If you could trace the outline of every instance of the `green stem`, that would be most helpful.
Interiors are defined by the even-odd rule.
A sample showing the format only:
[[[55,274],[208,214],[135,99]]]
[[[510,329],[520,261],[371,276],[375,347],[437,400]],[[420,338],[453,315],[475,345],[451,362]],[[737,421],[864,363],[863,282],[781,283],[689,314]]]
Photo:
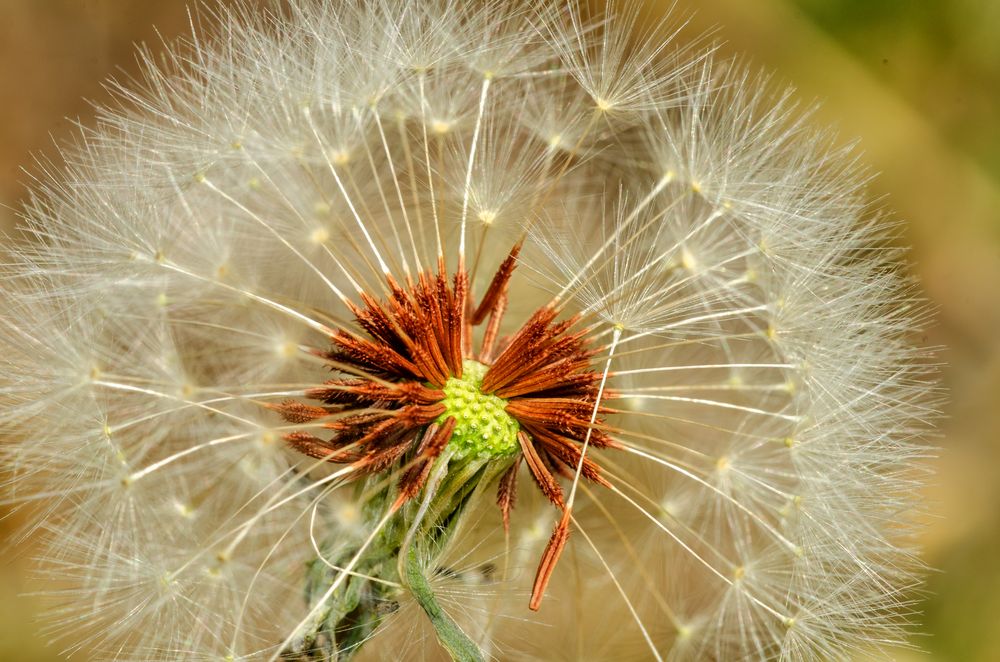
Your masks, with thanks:
[[[406,583],[409,590],[425,612],[434,627],[440,643],[456,662],[485,662],[479,648],[446,613],[438,602],[419,562],[415,550],[411,548],[408,553],[406,567]]]

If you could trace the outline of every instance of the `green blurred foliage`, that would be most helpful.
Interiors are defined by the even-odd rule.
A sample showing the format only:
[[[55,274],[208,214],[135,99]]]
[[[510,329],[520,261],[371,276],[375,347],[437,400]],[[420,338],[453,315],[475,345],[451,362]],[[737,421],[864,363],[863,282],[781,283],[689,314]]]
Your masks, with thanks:
[[[915,0],[792,0],[817,26],[831,35],[880,81],[922,112],[938,128],[949,143],[972,156],[988,170],[994,179],[1000,180],[1000,17],[1000,3],[993,0],[957,0],[937,1]]]
[[[995,567],[1000,556],[1000,511],[991,523],[981,531],[956,545],[941,557],[937,573],[929,581],[930,596],[923,605],[925,631],[932,635],[921,644],[943,660],[969,661],[980,660],[984,662],[997,659],[1000,654],[1000,629],[997,624],[1000,613],[1000,574]]]

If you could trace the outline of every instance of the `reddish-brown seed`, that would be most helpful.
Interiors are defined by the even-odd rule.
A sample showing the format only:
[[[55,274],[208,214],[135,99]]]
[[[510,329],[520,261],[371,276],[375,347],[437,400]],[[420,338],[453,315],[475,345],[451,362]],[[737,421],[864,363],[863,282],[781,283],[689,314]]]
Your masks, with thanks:
[[[306,424],[327,417],[331,415],[330,411],[323,407],[310,406],[296,401],[289,400],[277,405],[265,405],[270,409],[277,412],[287,421],[293,424]]]
[[[501,477],[498,482],[497,499],[497,503],[501,511],[505,533],[509,534],[510,524],[510,514],[516,502],[517,482],[517,476],[522,460],[522,456],[518,456],[513,463]]]
[[[497,342],[497,338],[502,320],[508,304],[508,295],[504,292],[497,299],[494,308],[494,312],[490,316],[484,335],[479,355],[479,361],[488,365],[492,361]]]
[[[543,494],[558,507],[564,508],[562,489],[543,460],[529,436],[522,430],[518,436],[523,455],[529,468],[530,472]]]
[[[516,261],[521,249],[521,244],[519,241],[511,250],[496,272],[481,302],[472,317],[472,325],[479,325],[489,316],[497,317],[496,312],[498,300],[506,295],[510,279],[516,266]]]
[[[557,524],[544,551],[537,570],[529,606],[532,611],[537,611],[540,607],[541,602],[556,565],[569,538],[570,510],[564,510],[563,515]]]

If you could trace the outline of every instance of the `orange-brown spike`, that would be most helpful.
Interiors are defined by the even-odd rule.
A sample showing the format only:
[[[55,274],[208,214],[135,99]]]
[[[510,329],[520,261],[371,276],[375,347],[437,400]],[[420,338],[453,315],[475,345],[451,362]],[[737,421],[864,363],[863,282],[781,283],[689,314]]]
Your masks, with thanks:
[[[328,405],[344,406],[349,405],[359,406],[395,403],[431,404],[440,400],[445,396],[440,390],[429,388],[418,382],[403,382],[396,384],[384,384],[362,379],[339,379],[327,381],[323,386],[306,390],[305,395],[308,399],[322,401]]]
[[[553,572],[569,538],[570,510],[564,510],[563,515],[557,524],[542,556],[536,574],[529,606],[532,611],[538,611],[546,589]]]
[[[397,385],[397,388],[403,395],[404,400],[418,404],[432,404],[441,401],[444,397],[444,393],[439,389],[429,388],[418,382],[405,382]]]
[[[354,365],[363,370],[394,376],[419,379],[422,375],[421,371],[414,363],[403,356],[387,344],[364,339],[345,331],[340,331],[333,337],[333,342],[337,346],[337,350],[327,355],[329,359],[347,364]]]
[[[461,378],[463,367],[462,362],[465,354],[464,341],[465,319],[469,286],[469,278],[462,263],[454,277],[454,301],[450,309],[450,325],[449,329],[451,354],[450,358],[452,373],[455,377]]]
[[[265,407],[279,413],[287,422],[295,424],[306,424],[330,416],[332,413],[325,408],[306,405],[292,400],[289,400],[277,405],[268,403]]]
[[[501,477],[498,482],[497,499],[497,503],[501,511],[505,533],[509,535],[510,525],[510,514],[516,502],[517,482],[517,476],[523,457],[519,455],[511,466]]]
[[[525,432],[519,431],[518,438],[522,451],[530,472],[543,494],[558,507],[563,508],[564,504],[562,489],[551,472],[531,440]]]
[[[506,294],[510,279],[516,266],[516,261],[521,249],[521,242],[517,242],[496,272],[481,302],[472,317],[472,324],[477,326],[483,322],[487,316],[493,313],[498,299]]]
[[[406,451],[411,445],[414,439],[412,434],[401,443],[397,443],[390,445],[386,448],[368,453],[363,457],[354,463],[353,467],[365,473],[377,473],[386,469],[393,465]]]
[[[333,448],[325,441],[305,432],[295,432],[284,435],[284,438],[291,448],[311,458],[330,461],[337,461],[334,459],[340,451]]]
[[[570,439],[540,427],[528,426],[537,443],[550,457],[566,466],[570,471],[568,476],[572,478],[578,465],[582,467],[581,472],[584,477],[591,481],[606,487],[612,487],[601,474],[599,466],[589,457],[584,456],[581,463],[582,446],[573,443]]]
[[[501,323],[508,304],[508,297],[505,291],[496,299],[490,315],[490,319],[484,334],[479,356],[479,361],[487,365],[492,361],[494,351]]]

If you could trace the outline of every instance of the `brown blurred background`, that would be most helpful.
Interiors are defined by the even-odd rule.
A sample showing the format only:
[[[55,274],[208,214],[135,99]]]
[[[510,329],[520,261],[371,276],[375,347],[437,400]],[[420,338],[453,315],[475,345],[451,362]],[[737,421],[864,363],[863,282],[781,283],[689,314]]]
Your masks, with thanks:
[[[990,661],[1000,659],[1000,0],[677,0],[681,15],[694,12],[689,36],[715,28],[724,53],[746,53],[752,62],[799,88],[802,99],[823,102],[818,120],[838,126],[844,138],[861,137],[865,160],[881,174],[872,187],[906,224],[904,241],[912,246],[912,267],[939,312],[924,341],[945,346],[943,380],[951,399],[940,432],[936,482],[927,492],[931,512],[924,541],[927,561],[940,571],[930,577],[928,595],[921,603],[919,653],[899,651],[898,660]],[[0,229],[12,228],[26,177],[18,167],[30,164],[34,152],[54,156],[53,142],[72,135],[74,118],[87,122],[93,113],[85,99],[103,100],[102,79],[136,71],[133,43],[145,42],[157,49],[161,34],[169,40],[189,29],[184,0],[0,0]],[[16,662],[59,659],[34,636],[34,600],[22,596],[26,563],[8,554],[0,564],[0,660]],[[0,521],[0,540],[14,525],[10,518]]]

